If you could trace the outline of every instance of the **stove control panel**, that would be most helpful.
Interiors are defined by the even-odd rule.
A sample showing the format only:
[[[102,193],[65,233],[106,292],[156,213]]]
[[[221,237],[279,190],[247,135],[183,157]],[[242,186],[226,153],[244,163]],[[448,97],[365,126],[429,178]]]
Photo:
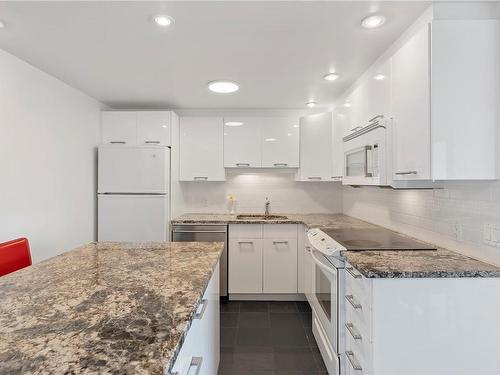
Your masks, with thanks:
[[[314,228],[307,231],[308,239],[313,248],[319,251],[328,256],[338,255],[340,251],[346,250],[347,249],[325,233],[319,229]]]

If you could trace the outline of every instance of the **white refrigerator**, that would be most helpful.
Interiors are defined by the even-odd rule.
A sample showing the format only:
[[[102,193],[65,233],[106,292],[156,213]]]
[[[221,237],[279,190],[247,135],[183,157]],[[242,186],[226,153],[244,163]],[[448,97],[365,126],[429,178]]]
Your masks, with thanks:
[[[103,145],[98,148],[98,241],[156,242],[161,241],[168,241],[170,236],[170,199],[169,195],[170,179],[170,148],[161,146],[143,146]]]

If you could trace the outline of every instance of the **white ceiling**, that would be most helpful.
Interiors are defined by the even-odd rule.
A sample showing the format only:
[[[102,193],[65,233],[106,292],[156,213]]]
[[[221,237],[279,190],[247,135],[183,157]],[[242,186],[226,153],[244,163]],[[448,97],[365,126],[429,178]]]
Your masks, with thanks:
[[[0,2],[0,18],[7,26],[0,30],[0,47],[109,105],[116,107],[223,108],[301,108],[312,98],[321,106],[329,106],[428,6],[428,2],[220,2],[6,2]],[[228,95],[216,95],[207,90],[206,83],[215,79],[235,80],[241,84],[240,92]],[[360,28],[360,19],[374,11],[382,12],[387,18],[387,22],[381,29],[367,30]],[[150,20],[157,13],[165,13],[175,18],[175,26],[162,30]],[[343,75],[337,82],[326,82],[321,77],[332,69]]]

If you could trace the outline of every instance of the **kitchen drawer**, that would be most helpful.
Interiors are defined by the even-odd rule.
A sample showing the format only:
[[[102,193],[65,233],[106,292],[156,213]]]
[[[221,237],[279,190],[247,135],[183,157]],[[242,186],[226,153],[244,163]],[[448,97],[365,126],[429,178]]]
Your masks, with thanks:
[[[351,349],[347,349],[343,355],[344,357],[344,361],[343,365],[344,369],[343,374],[348,375],[368,375],[369,373],[366,368],[366,364],[361,360],[358,353]]]
[[[267,239],[290,238],[297,238],[297,224],[264,224],[263,227],[263,238]]]
[[[351,264],[346,263],[345,268],[345,278],[346,280],[345,285],[346,295],[353,295],[357,296],[359,300],[363,302],[364,307],[366,306],[371,308],[372,294],[372,281],[366,278],[355,268]]]
[[[262,224],[230,224],[229,227],[229,239],[238,239],[242,238],[249,239],[262,239]]]
[[[369,342],[358,327],[354,326],[349,328],[353,331],[352,335],[346,327],[346,335],[345,348],[346,352],[351,351],[355,353],[355,357],[358,363],[361,365],[363,373],[368,374],[371,366],[372,350],[371,342]],[[359,335],[362,338],[355,339],[353,335]]]
[[[358,296],[354,294],[345,294],[345,302],[346,322],[352,322],[362,337],[367,341],[371,342],[372,338],[372,327],[371,323],[372,313],[370,306],[365,303],[367,302],[360,300]],[[350,334],[347,331],[346,335]]]

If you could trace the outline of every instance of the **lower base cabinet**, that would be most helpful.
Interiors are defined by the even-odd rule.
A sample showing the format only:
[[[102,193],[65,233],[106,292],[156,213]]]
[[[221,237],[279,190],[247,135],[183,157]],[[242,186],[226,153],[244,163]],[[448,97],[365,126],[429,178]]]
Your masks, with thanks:
[[[298,293],[297,276],[298,272],[297,263],[297,224],[234,224],[229,226],[229,247],[228,251],[229,277],[229,294],[294,294]]]
[[[219,265],[217,264],[206,291],[199,306],[180,351],[169,375],[186,375],[190,374],[205,375],[215,375],[218,371],[220,356],[220,311],[219,288]]]

